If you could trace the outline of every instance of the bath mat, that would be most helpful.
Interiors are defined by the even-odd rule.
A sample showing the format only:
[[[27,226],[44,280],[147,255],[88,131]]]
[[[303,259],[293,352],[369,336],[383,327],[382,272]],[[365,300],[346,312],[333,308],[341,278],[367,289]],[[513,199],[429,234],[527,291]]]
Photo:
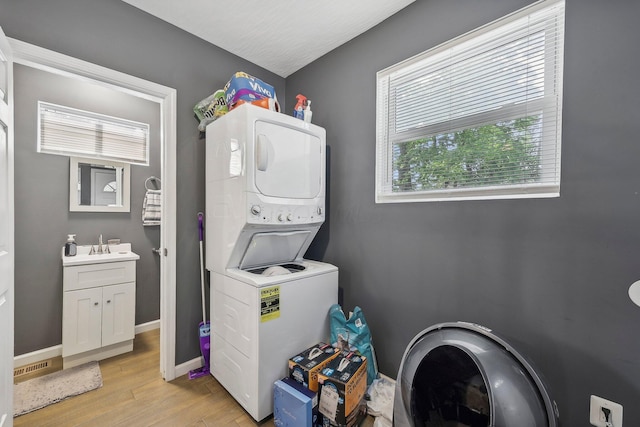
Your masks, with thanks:
[[[14,417],[25,414],[63,400],[69,397],[78,395],[101,387],[103,383],[99,364],[95,361],[39,377],[14,385]]]

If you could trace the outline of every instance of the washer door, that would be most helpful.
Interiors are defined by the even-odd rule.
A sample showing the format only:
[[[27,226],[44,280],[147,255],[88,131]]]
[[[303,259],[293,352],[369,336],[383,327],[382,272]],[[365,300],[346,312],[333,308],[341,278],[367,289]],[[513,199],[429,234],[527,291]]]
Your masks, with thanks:
[[[541,379],[528,362],[512,347],[485,327],[463,322],[438,324],[425,330],[416,336],[406,349],[397,378],[394,408],[394,426],[431,426],[508,427],[557,427],[558,415],[556,403],[551,400]]]

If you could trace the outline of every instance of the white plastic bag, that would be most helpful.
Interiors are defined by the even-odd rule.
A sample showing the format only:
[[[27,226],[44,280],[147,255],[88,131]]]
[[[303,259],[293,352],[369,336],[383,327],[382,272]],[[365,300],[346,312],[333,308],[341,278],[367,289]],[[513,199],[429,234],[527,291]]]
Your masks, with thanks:
[[[368,393],[371,399],[367,401],[368,414],[375,417],[374,427],[392,427],[395,387],[395,381],[381,374],[379,378],[375,379],[368,389]]]

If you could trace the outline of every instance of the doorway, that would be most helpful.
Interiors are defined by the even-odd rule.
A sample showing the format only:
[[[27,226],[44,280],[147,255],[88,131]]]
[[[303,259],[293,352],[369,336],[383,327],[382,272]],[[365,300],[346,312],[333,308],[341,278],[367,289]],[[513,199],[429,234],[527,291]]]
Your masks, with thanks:
[[[176,136],[176,90],[113,70],[67,56],[17,40],[9,39],[13,53],[15,63],[92,83],[157,103],[160,114],[161,130],[161,179],[163,186],[161,206],[163,222],[160,231],[160,246],[161,250],[160,269],[160,370],[164,379],[170,381],[176,377],[175,366],[176,272]]]

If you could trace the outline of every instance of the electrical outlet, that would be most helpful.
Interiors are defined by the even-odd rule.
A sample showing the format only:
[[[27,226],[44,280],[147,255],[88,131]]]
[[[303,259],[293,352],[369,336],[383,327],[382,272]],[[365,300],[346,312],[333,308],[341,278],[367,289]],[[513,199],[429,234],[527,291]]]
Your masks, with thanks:
[[[623,407],[619,404],[591,394],[590,407],[590,424],[597,427],[622,427],[623,413]],[[610,411],[609,420],[609,425],[607,422],[605,412],[603,409]]]

